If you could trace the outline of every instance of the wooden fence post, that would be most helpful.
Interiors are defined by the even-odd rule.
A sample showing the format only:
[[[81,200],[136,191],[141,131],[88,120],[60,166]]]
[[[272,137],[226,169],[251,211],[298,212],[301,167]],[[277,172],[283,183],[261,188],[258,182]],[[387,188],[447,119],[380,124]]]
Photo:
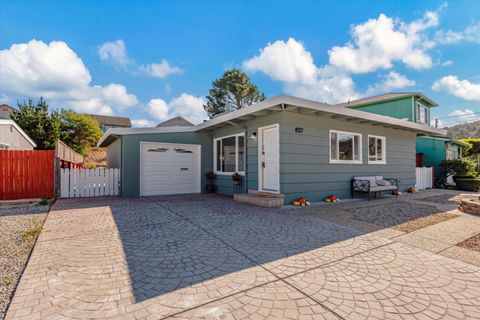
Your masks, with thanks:
[[[61,161],[59,157],[54,157],[54,198],[60,198],[61,182]]]

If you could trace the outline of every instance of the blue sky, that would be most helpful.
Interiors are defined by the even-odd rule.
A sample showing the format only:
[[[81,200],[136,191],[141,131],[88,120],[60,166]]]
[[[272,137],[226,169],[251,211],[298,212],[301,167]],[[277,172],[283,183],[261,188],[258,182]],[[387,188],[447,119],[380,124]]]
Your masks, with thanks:
[[[432,112],[433,117],[441,117],[444,124],[476,120],[480,113],[480,1],[391,1],[265,2],[241,1],[231,2],[97,1],[2,1],[0,5],[0,101],[11,104],[18,100],[45,96],[53,107],[70,108],[80,112],[99,113],[129,116],[137,126],[152,125],[176,115],[182,115],[197,123],[205,117],[201,106],[213,80],[233,66],[244,70],[268,97],[284,93],[331,103],[335,103],[389,91],[421,91],[441,105]]]

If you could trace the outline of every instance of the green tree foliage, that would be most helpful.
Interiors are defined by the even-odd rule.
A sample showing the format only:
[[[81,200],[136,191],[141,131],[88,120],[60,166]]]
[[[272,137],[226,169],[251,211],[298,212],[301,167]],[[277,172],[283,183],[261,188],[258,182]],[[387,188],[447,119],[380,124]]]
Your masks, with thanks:
[[[60,137],[62,141],[75,151],[83,155],[87,155],[91,147],[95,146],[97,142],[101,137],[103,133],[98,122],[88,115],[84,114],[80,114],[67,110],[62,110],[61,116],[62,122],[62,129]]]
[[[224,72],[221,78],[214,81],[207,97],[207,105],[204,105],[204,108],[207,112],[210,118],[216,115],[227,111],[229,105],[231,111],[243,108],[262,101],[266,99],[264,93],[259,91],[259,89],[256,85],[252,83],[248,76],[243,72],[237,69],[232,69]]]
[[[469,145],[468,146],[468,147],[464,149],[464,156],[471,157],[475,157],[475,159],[477,155],[480,155],[480,138],[476,137],[478,138],[469,138],[459,139],[459,141],[463,142]]]
[[[476,166],[475,162],[469,159],[463,158],[464,159],[450,160],[443,160],[440,165],[441,167],[441,171],[443,176],[453,175],[454,176],[469,176],[476,177],[478,174],[476,170]]]
[[[17,102],[18,107],[18,111],[14,111],[11,116],[11,119],[15,121],[37,145],[37,150],[47,150],[54,149],[56,140],[58,140],[60,136],[61,126],[60,114],[56,111],[49,112],[47,103],[42,97],[36,104],[31,98],[26,104],[25,100],[23,103]]]

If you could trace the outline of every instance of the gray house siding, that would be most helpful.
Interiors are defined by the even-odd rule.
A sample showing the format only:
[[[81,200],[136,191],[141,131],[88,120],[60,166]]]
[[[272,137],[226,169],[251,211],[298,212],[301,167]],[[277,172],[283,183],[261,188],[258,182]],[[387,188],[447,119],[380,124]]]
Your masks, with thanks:
[[[201,191],[204,192],[206,183],[205,177],[205,173],[212,170],[213,157],[212,144],[212,137],[209,132],[201,133],[186,132],[184,133],[145,134],[127,135],[122,137],[122,149],[121,151],[123,160],[121,165],[122,177],[122,196],[139,196],[140,184],[140,141],[150,142],[178,143],[189,144],[201,144]]]
[[[343,198],[350,198],[350,184],[353,176],[364,175],[381,175],[385,177],[399,178],[400,182],[400,190],[404,191],[410,186],[415,185],[415,133],[369,125],[347,122],[330,118],[314,117],[297,113],[285,112],[283,121],[280,126],[280,174],[281,192],[285,194],[286,203],[292,201],[300,196],[304,196],[313,201],[320,201],[331,193]],[[330,129],[358,133],[362,133],[362,164],[329,164],[329,133]],[[374,164],[368,164],[368,134],[386,136],[386,165]],[[295,127],[302,127],[304,131],[300,134],[295,133]]]
[[[2,124],[0,127],[0,143],[7,145],[9,150],[33,150],[34,148],[32,144],[11,124]]]

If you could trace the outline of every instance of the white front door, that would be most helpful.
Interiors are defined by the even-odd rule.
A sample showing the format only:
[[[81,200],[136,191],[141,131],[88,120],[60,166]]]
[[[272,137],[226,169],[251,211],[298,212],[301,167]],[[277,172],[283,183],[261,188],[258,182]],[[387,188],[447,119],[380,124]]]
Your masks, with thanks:
[[[200,146],[196,145],[173,144],[150,142],[141,142],[141,149],[140,176],[140,196],[194,193],[200,192]]]
[[[278,125],[269,126],[260,128],[259,129],[259,189],[263,191],[280,192],[279,173],[280,169],[279,162],[279,129]]]

